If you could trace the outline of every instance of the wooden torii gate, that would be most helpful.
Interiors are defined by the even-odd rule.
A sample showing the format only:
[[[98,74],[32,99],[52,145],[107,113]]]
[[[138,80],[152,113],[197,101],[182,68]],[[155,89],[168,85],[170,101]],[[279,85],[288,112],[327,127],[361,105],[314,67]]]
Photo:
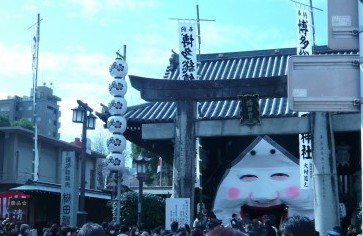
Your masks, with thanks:
[[[195,136],[196,102],[201,101],[226,100],[236,100],[238,95],[247,94],[258,94],[260,98],[283,97],[287,97],[287,76],[277,76],[254,79],[207,80],[177,80],[155,79],[129,75],[132,87],[139,91],[144,100],[153,102],[160,101],[169,101],[176,102],[177,108],[175,118],[174,152],[173,183],[173,196],[176,198],[190,198],[191,208],[191,217],[194,217],[194,193],[195,161],[196,153]]]

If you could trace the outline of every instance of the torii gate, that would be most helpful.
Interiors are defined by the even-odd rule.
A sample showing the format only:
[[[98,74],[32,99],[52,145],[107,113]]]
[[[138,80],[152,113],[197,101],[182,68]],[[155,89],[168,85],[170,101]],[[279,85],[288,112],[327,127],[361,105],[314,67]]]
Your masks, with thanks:
[[[141,96],[144,100],[153,102],[160,101],[171,101],[176,102],[177,108],[175,119],[175,128],[174,135],[175,143],[174,147],[173,188],[173,196],[176,198],[190,198],[191,206],[191,218],[194,214],[194,194],[195,160],[196,155],[195,134],[196,102],[201,101],[224,100],[232,100],[237,99],[237,96],[243,94],[258,94],[260,98],[283,97],[287,97],[287,76],[277,76],[254,79],[232,80],[170,80],[146,78],[132,75],[129,76],[132,87],[141,92]]]

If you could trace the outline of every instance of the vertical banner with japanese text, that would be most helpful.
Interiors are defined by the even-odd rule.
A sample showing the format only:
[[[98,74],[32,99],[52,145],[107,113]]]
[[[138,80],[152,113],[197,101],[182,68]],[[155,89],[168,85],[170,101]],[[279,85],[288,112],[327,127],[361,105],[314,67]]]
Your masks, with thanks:
[[[297,8],[297,24],[298,28],[297,37],[298,42],[297,47],[297,55],[312,55],[313,43],[312,31],[311,16],[311,12],[305,9],[301,6]]]
[[[179,60],[180,76],[180,80],[192,80],[197,79],[197,59],[196,54],[197,48],[196,33],[197,25],[195,22],[189,23],[191,22],[185,22],[179,21],[179,47],[180,51]]]
[[[169,229],[170,231],[170,226],[172,222],[177,221],[179,224],[179,226],[184,226],[182,225],[186,224],[190,225],[190,199],[188,198],[167,198],[166,200],[165,215],[166,219],[165,220],[165,229]]]
[[[300,169],[300,188],[303,189],[312,189],[313,185],[313,164],[311,142],[311,134],[309,133],[305,133],[303,134],[299,134],[299,149],[300,157],[299,161]]]
[[[311,133],[305,133],[303,134],[299,134],[299,141],[300,179],[300,189],[312,189],[313,185],[313,161],[312,152]],[[300,5],[297,9],[297,55],[312,55],[313,51],[313,42],[311,14],[310,10],[306,10],[304,6]],[[299,117],[303,116],[307,116],[310,114],[307,112],[299,112],[298,115]]]
[[[60,218],[60,225],[64,225],[71,226],[77,225],[77,221],[78,199],[78,182],[76,176],[76,160],[74,152],[62,152],[61,188],[61,195]]]

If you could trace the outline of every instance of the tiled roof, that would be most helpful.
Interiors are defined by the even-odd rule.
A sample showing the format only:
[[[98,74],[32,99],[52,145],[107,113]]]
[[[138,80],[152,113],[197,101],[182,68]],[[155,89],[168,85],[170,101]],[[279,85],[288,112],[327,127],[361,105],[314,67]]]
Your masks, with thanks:
[[[198,71],[201,80],[219,80],[242,79],[252,79],[256,78],[287,75],[288,65],[287,61],[289,56],[296,54],[296,48],[287,48],[283,49],[261,50],[256,51],[203,54],[198,57],[199,64]],[[150,123],[161,122],[173,122],[176,111],[176,106],[174,102],[152,102],[130,107],[125,115],[128,120],[134,122]],[[198,120],[227,119],[239,119],[239,102],[236,94],[236,100],[198,102]],[[288,102],[286,97],[280,98],[268,98],[259,100],[261,118],[278,117],[288,117],[295,116],[298,114],[288,109]],[[170,64],[167,69],[165,74],[164,79],[175,80],[179,80],[178,56],[174,54],[170,60]],[[355,54],[358,52],[344,51],[333,51],[325,46],[319,46],[315,48],[315,54]]]

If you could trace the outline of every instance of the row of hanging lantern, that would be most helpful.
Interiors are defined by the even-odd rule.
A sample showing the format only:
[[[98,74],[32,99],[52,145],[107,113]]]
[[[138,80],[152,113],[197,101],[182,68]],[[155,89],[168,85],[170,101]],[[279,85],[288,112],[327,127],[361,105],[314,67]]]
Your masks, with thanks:
[[[107,141],[107,145],[109,152],[108,156],[106,158],[107,168],[112,171],[122,171],[125,167],[125,160],[124,151],[126,147],[126,139],[123,135],[126,129],[127,125],[127,119],[123,116],[126,112],[127,108],[127,103],[124,97],[127,91],[127,84],[125,80],[128,70],[127,64],[125,60],[121,55],[117,53],[117,57],[114,62],[110,65],[109,70],[110,74],[114,79],[109,85],[109,93],[114,96],[110,103],[108,104],[108,108],[110,116],[107,120],[106,125],[108,129],[112,134]]]

